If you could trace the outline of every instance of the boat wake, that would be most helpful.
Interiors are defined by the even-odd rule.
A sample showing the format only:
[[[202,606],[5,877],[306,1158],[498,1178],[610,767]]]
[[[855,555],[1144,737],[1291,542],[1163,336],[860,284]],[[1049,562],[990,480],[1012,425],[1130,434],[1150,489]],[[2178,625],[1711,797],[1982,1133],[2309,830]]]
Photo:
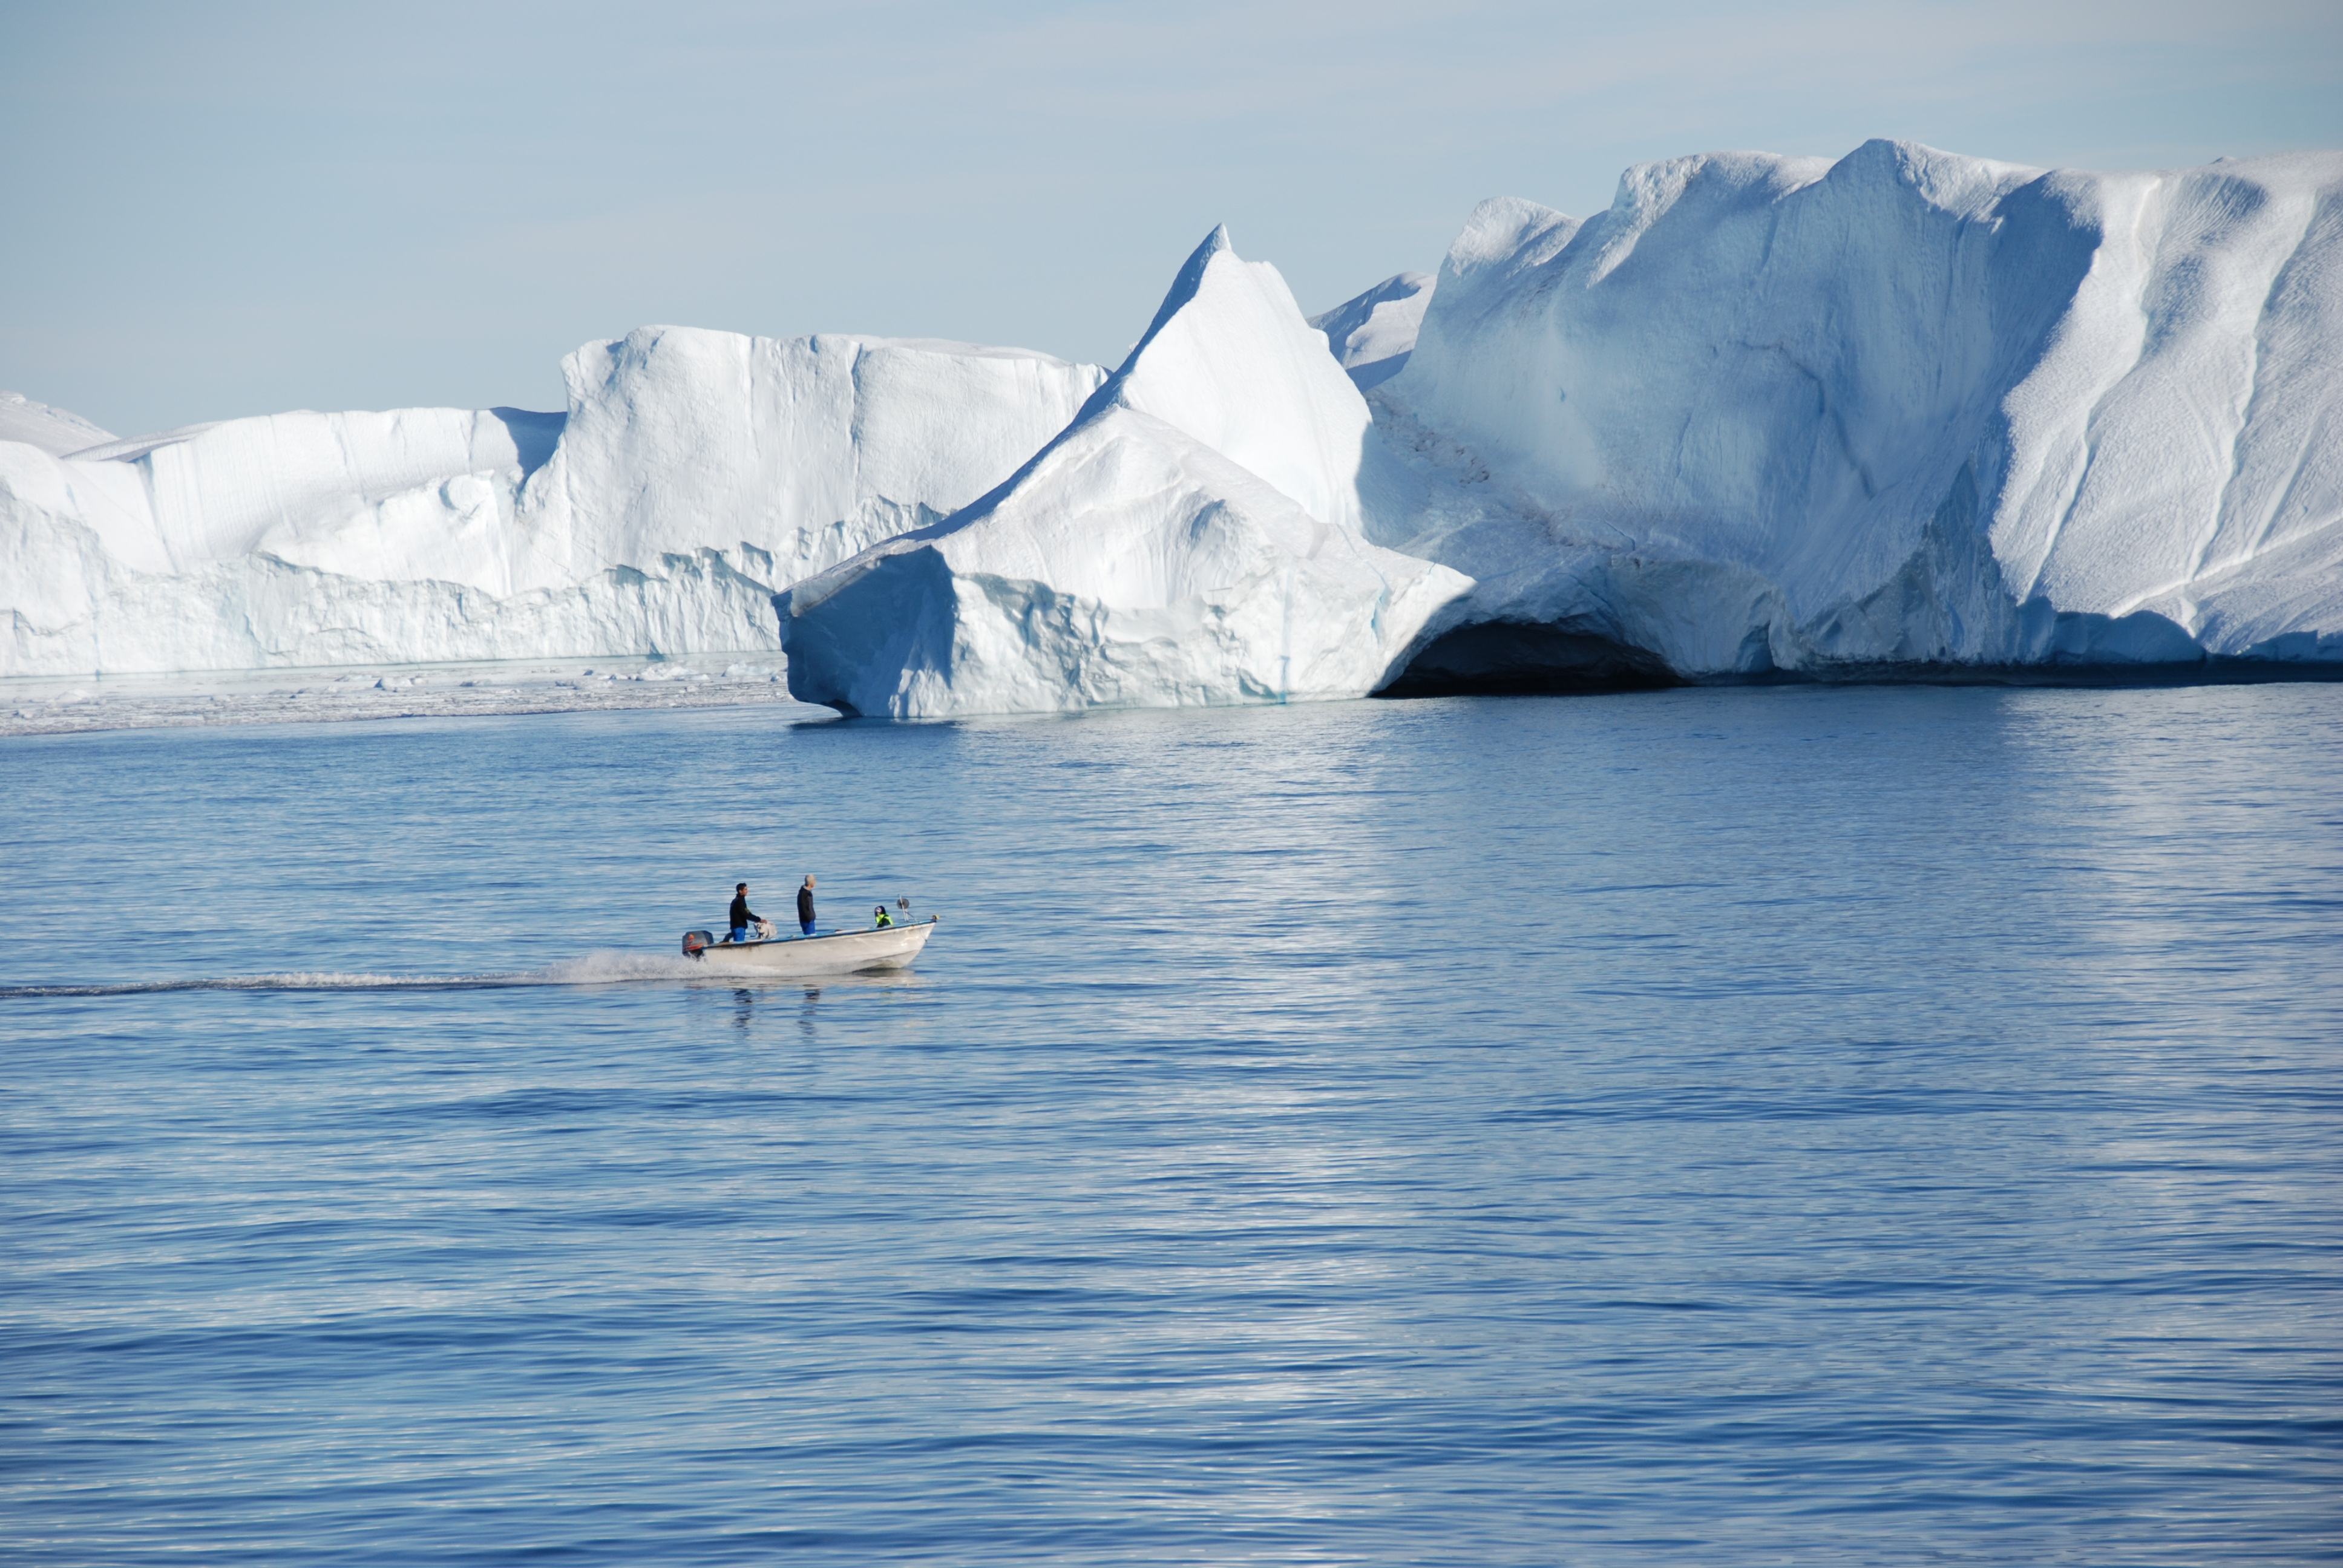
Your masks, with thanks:
[[[0,1000],[119,996],[195,991],[423,991],[679,983],[736,989],[745,986],[802,985],[808,980],[729,971],[716,974],[696,962],[678,956],[604,951],[590,952],[533,970],[463,974],[424,975],[297,970],[221,977],[195,977],[77,984],[0,986]],[[821,977],[821,983],[911,984],[910,976],[900,972]]]

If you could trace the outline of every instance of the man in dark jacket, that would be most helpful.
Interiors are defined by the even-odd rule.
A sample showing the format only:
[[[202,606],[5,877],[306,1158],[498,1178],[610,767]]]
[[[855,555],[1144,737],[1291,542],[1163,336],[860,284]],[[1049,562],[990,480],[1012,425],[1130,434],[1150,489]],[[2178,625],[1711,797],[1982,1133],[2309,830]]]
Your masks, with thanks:
[[[802,935],[810,937],[815,934],[815,920],[814,888],[817,880],[813,874],[808,874],[797,894],[797,907]]]
[[[749,910],[746,895],[749,884],[742,882],[736,885],[736,895],[731,903],[729,915],[729,940],[736,942],[746,941],[763,922]]]

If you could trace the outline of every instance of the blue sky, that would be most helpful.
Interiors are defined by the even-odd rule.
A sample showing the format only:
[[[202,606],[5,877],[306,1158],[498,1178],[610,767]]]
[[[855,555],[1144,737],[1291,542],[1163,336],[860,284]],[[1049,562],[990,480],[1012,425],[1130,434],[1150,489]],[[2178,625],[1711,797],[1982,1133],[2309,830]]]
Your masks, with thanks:
[[[579,343],[656,322],[781,335],[831,330],[1015,343],[1085,359],[1115,358],[1141,329],[1186,251],[1223,219],[1244,256],[1274,262],[1312,311],[1405,267],[1431,269],[1477,199],[1519,194],[1583,215],[1606,205],[1625,165],[1723,147],[1836,156],[1877,135],[2026,164],[2131,169],[2343,143],[2343,6],[2334,2],[1799,5],[1244,4],[504,5],[0,4],[1,383],[124,432],[299,407],[560,406],[559,357]]]

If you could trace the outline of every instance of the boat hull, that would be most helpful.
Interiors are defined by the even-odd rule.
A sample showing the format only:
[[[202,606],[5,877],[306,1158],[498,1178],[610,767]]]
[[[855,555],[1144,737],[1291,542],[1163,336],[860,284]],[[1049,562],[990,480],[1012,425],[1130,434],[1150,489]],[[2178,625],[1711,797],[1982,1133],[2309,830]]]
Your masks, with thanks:
[[[699,949],[694,956],[710,970],[779,978],[834,974],[908,967],[915,960],[937,925],[932,918],[927,921],[873,930],[829,933],[813,937],[780,938],[739,943],[717,943]]]

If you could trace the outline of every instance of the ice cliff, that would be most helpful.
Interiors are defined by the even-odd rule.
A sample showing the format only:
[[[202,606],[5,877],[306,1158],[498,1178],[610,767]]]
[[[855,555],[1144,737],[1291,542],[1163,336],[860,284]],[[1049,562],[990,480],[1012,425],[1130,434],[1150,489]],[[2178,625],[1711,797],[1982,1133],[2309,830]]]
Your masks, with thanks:
[[[1630,169],[1611,208],[1584,224],[1518,199],[1484,203],[1452,247],[1403,367],[1373,392],[1387,466],[1370,466],[1374,538],[1466,571],[1477,585],[1460,618],[1504,629],[1459,632],[1418,662],[1416,689],[1592,671],[1699,676],[1853,666],[2187,662],[2216,655],[2272,659],[2343,659],[2343,154],[2304,154],[2159,174],[2097,175],[2020,168],[1881,140],[1835,162],[1745,155],[1697,156]]]
[[[940,518],[990,488],[1067,423],[1106,373],[1021,350],[830,336],[780,341],[688,328],[645,328],[567,358],[568,413],[424,409],[241,418],[126,441],[20,398],[0,402],[0,578],[8,618],[0,674],[108,672],[682,652],[777,647],[772,591],[901,529]]]
[[[1141,341],[1069,427],[1002,486],[947,521],[893,538],[794,588],[780,600],[791,694],[856,714],[928,718],[969,712],[1292,700],[1363,695],[1387,682],[1431,618],[1470,586],[1453,571],[1366,542],[1355,481],[1371,421],[1366,406],[1271,266],[1242,262],[1217,229],[1186,263]]]

